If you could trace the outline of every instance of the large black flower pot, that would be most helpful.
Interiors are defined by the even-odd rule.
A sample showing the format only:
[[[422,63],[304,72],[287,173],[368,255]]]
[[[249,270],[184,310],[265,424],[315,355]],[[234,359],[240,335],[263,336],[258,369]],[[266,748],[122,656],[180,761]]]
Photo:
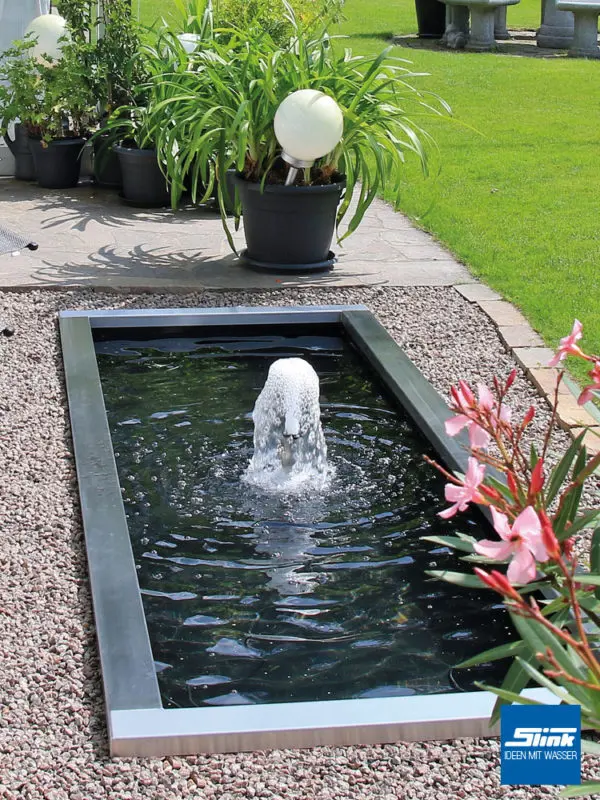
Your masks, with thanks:
[[[119,158],[113,147],[107,134],[101,134],[93,140],[93,152],[94,156],[93,165],[93,171],[95,183],[101,187],[114,188],[118,189],[122,187],[122,178]]]
[[[441,38],[445,32],[446,22],[446,5],[438,0],[415,0],[418,31],[419,38]]]
[[[334,258],[330,248],[334,233],[337,210],[345,184],[345,177],[330,185],[316,186],[299,186],[266,185],[262,193],[260,184],[246,181],[239,175],[235,175],[235,182],[241,201],[247,249],[241,254],[242,261],[247,265],[256,269],[279,272],[312,272],[326,270],[333,266]]]
[[[28,132],[25,126],[18,122],[14,128],[14,139],[11,139],[8,132],[3,136],[15,160],[15,168],[14,177],[19,180],[32,181],[36,179],[35,167],[32,153],[30,147]]]
[[[73,138],[56,140],[46,143],[38,139],[30,137],[30,145],[34,160],[38,183],[42,188],[59,189],[71,188],[77,185],[79,178],[81,166],[81,153],[86,141],[82,138]]]
[[[225,177],[226,185],[224,196],[224,201],[225,211],[228,216],[234,215],[235,211],[236,177],[236,171],[233,169],[229,169],[226,173]],[[218,192],[218,180],[216,180],[212,195],[215,202],[215,207],[217,211],[219,211]]]
[[[165,178],[159,167],[156,150],[152,149],[141,149],[119,145],[115,145],[114,149],[119,159],[122,177],[122,197],[125,202],[136,207],[164,207],[170,205],[170,195]]]

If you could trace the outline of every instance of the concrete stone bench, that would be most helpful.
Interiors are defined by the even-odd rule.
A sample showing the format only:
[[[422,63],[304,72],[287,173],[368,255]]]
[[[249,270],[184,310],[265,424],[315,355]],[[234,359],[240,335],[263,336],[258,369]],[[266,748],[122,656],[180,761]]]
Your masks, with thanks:
[[[446,30],[443,39],[447,46],[456,49],[464,47],[469,50],[481,52],[493,50],[495,46],[495,38],[494,31],[496,11],[500,8],[517,3],[521,0],[443,0],[450,10]],[[471,18],[469,31],[469,12]]]
[[[574,16],[574,33],[572,42],[568,52],[569,56],[592,58],[600,58],[600,50],[598,46],[598,17],[600,13],[600,2],[594,2],[590,0],[557,0],[556,6],[559,10],[572,12]]]

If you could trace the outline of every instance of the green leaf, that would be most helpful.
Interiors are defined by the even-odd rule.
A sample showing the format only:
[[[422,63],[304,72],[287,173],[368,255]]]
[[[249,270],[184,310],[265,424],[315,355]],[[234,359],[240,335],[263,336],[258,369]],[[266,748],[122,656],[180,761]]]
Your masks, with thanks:
[[[457,585],[468,588],[478,588],[476,589],[489,588],[481,582],[477,576],[445,570],[428,570],[424,572],[431,577],[442,580]]]
[[[476,541],[476,539],[472,537],[467,537],[461,538],[453,536],[425,536],[420,538],[423,541],[427,541],[449,547],[458,550],[470,553],[473,553],[473,546]]]
[[[586,679],[587,675],[582,674],[577,663],[564,647],[561,641],[553,632],[549,630],[541,623],[514,613],[510,612],[511,619],[522,639],[530,648],[532,655],[539,653],[545,653],[548,648],[551,650],[560,668],[568,674],[580,679]],[[573,684],[569,684],[569,691],[580,700],[581,704],[587,707],[588,703],[586,688]]]
[[[600,755],[600,742],[593,741],[586,739],[581,739],[581,748],[583,753],[596,755]]]
[[[548,489],[546,495],[546,502],[549,506],[557,495],[563,483],[576,456],[581,448],[585,433],[583,431],[571,444],[555,468],[551,471],[548,483]]]
[[[570,523],[574,522],[579,506],[583,489],[583,480],[579,483],[571,487],[561,498],[562,508],[558,515],[553,521],[553,525],[557,538],[561,541],[569,535]],[[585,468],[587,457],[587,452],[585,446],[582,446],[578,452],[572,475],[573,480],[577,479]]]
[[[529,663],[518,657],[516,658],[529,677],[541,686],[548,689],[564,703],[575,705],[581,705],[580,701],[573,697],[573,695],[566,689],[561,688],[548,677]],[[586,706],[586,711],[590,711],[589,706]]]
[[[600,586],[600,574],[587,574],[583,573],[581,574],[577,574],[575,577],[576,582],[581,584],[586,585]]]
[[[511,493],[505,483],[491,476],[486,476],[486,483],[487,483],[501,493],[505,499],[509,501],[511,504],[515,501]]]
[[[592,781],[588,782],[585,782],[580,785],[567,787],[560,792],[558,796],[567,798],[587,796],[593,793],[600,792],[600,782],[596,781]]]
[[[597,519],[600,518],[600,509],[594,509],[594,510],[584,513],[574,521],[572,525],[567,528],[566,527],[564,539],[570,537],[581,530],[592,526]]]
[[[532,442],[530,449],[530,467],[532,471],[539,460],[539,456],[537,450],[534,444]]]
[[[590,552],[590,568],[592,573],[600,574],[600,528],[596,528],[592,534]],[[596,598],[600,600],[600,589],[596,589],[594,594]]]
[[[456,668],[466,668],[508,657],[520,655],[526,651],[526,647],[525,642],[519,641],[512,642],[489,649],[456,665]]]
[[[493,709],[491,719],[492,724],[499,719],[501,707],[505,704],[506,698],[504,694],[499,692],[508,693],[514,696],[520,696],[520,692],[526,687],[529,681],[529,677],[522,667],[520,663],[515,659],[509,668],[507,672],[500,688],[497,693],[499,698],[496,702]],[[535,662],[535,654],[525,655],[525,660],[529,662]],[[522,643],[526,650],[526,642]],[[512,700],[509,702],[516,702]]]
[[[511,704],[534,705],[544,705],[544,704],[520,694],[495,687],[492,687],[476,681],[476,686],[482,690],[495,694],[499,699],[494,708],[490,721],[490,726],[498,722],[500,715],[500,708],[504,705]]]

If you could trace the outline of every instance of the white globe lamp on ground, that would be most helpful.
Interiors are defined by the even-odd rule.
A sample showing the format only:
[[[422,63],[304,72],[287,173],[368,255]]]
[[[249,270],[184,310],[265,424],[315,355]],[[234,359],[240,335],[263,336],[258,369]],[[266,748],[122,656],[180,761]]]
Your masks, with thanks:
[[[31,51],[32,56],[41,62],[45,63],[44,55],[50,56],[53,61],[59,60],[61,56],[62,44],[59,40],[67,34],[65,19],[55,14],[47,14],[35,18],[27,27],[24,35],[33,34],[37,41]]]
[[[274,126],[277,139],[282,148],[282,159],[291,166],[286,181],[286,186],[293,184],[299,169],[310,167],[316,159],[323,157],[332,151],[340,141],[343,133],[343,114],[335,100],[322,92],[314,89],[304,89],[293,92],[280,104],[275,115]]]

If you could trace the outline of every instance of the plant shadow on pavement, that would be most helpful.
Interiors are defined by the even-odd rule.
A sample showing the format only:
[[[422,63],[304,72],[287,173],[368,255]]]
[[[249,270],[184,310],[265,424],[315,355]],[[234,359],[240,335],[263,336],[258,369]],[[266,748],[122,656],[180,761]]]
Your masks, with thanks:
[[[205,219],[214,221],[219,211],[213,204],[198,206],[184,203],[177,211],[167,207],[153,208],[140,208],[127,205],[114,190],[95,186],[93,183],[82,183],[72,190],[45,190],[34,184],[29,184],[8,180],[5,185],[0,186],[0,200],[9,204],[16,203],[26,203],[35,208],[35,213],[42,218],[41,229],[46,230],[65,228],[85,233],[92,224],[113,228],[134,227],[148,222],[178,225]],[[26,209],[23,216],[30,217],[30,211]],[[16,212],[22,214],[21,208]]]
[[[33,277],[43,285],[74,285],[108,289],[119,287],[142,290],[147,287],[155,289],[195,291],[210,289],[269,290],[298,285],[298,273],[288,273],[256,272],[245,267],[234,253],[230,252],[216,257],[210,249],[191,248],[174,251],[164,247],[152,247],[140,244],[126,251],[118,251],[115,245],[106,245],[93,252],[68,261],[43,259],[40,266],[34,270]],[[346,278],[356,278],[356,274],[347,270],[338,261],[331,271],[304,275],[308,286],[335,286]],[[387,281],[373,274],[368,280],[362,277],[363,284],[374,287],[386,285]]]
[[[233,253],[220,257],[206,254],[203,250],[196,248],[174,251],[170,250],[166,247],[152,247],[141,244],[135,246],[126,252],[117,250],[116,245],[105,245],[78,260],[75,259],[66,263],[59,260],[44,259],[41,267],[35,271],[35,277],[41,281],[54,283],[71,281],[79,283],[89,280],[91,284],[100,282],[104,285],[112,281],[116,286],[121,281],[129,279],[142,283],[144,279],[159,280],[180,285],[183,275],[190,280],[200,277],[199,272],[206,266],[212,266],[218,269],[230,267],[236,259]]]

